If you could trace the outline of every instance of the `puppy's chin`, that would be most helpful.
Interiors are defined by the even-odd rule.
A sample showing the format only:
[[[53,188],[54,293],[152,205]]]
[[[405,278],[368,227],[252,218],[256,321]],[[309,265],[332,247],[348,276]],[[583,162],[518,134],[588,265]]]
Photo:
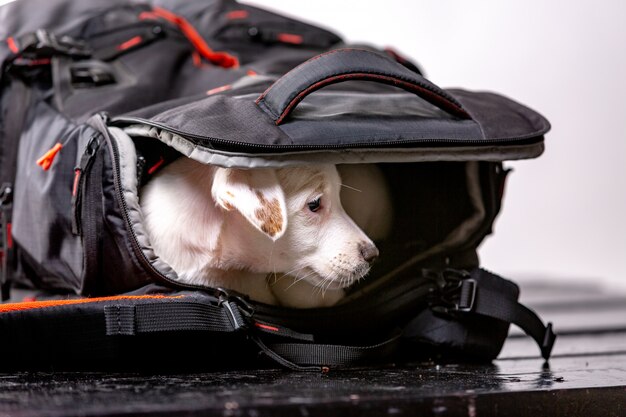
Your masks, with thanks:
[[[323,291],[317,286],[304,279],[299,279],[293,276],[285,276],[273,282],[270,276],[268,280],[269,287],[278,305],[291,308],[310,308],[329,307],[334,305],[346,295],[343,289],[327,289]]]
[[[319,271],[312,269],[313,273],[305,278],[310,284],[323,290],[333,290],[344,289],[349,287],[367,275],[370,269],[368,264],[364,263],[359,265],[355,268],[351,269],[343,268],[334,268],[327,272],[325,271]]]

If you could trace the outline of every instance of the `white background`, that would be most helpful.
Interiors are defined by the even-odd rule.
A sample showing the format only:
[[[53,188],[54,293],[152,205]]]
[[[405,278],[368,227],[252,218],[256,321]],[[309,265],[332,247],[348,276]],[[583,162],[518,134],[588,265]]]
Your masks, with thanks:
[[[516,171],[510,176],[502,212],[495,226],[495,235],[487,239],[480,250],[483,265],[513,279],[531,279],[594,280],[611,289],[626,291],[626,2],[622,0],[576,0],[564,1],[526,0],[490,1],[436,0],[328,1],[265,0],[251,3],[331,28],[352,42],[365,42],[380,46],[391,46],[418,62],[432,81],[443,87],[461,87],[472,90],[492,90],[511,97],[541,112],[551,121],[553,128],[546,138],[547,151],[540,159],[507,164]]]
[[[626,2],[622,0],[606,1],[575,0],[565,1],[526,0],[490,1],[438,0],[326,1],[267,0],[246,2],[272,9],[336,30],[349,41],[371,43],[378,46],[391,46],[420,63],[429,79],[442,87],[461,87],[472,90],[492,90],[513,98],[539,111],[549,119],[554,129],[546,135],[546,151],[540,159],[508,163],[514,170],[509,179],[502,212],[495,226],[495,234],[486,240],[480,250],[482,265],[515,279],[551,278],[569,280],[593,279],[611,288],[626,290]]]

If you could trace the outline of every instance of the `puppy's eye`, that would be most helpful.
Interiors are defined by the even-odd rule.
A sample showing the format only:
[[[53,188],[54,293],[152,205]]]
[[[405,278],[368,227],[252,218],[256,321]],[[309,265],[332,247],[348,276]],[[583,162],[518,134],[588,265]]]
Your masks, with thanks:
[[[314,200],[310,202],[307,204],[310,211],[313,212],[317,212],[321,207],[321,197],[319,197]]]

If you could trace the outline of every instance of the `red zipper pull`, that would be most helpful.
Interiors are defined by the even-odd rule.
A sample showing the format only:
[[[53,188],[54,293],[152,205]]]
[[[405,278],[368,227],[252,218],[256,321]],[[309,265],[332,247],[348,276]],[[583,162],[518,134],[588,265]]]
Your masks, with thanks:
[[[52,149],[47,152],[40,158],[36,161],[37,165],[41,166],[44,171],[49,170],[56,156],[63,146],[61,143],[56,143]]]

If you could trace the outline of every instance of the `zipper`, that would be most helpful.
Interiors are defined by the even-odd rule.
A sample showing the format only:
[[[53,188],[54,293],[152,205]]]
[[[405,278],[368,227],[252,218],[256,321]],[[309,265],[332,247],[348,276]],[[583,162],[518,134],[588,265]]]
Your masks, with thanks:
[[[204,136],[188,133],[154,121],[133,117],[117,117],[111,120],[111,125],[121,127],[132,124],[141,124],[164,130],[187,139],[196,144],[207,146],[207,143],[211,148],[219,147],[230,147],[232,151],[250,148],[257,152],[288,151],[325,150],[359,148],[397,148],[403,145],[460,145],[464,146],[471,145],[484,145],[531,144],[540,143],[544,134],[536,134],[519,137],[495,139],[449,139],[445,138],[437,139],[411,139],[379,141],[375,143],[369,142],[355,142],[347,144],[309,144],[305,145],[299,144],[280,144],[268,145],[251,143]]]
[[[108,116],[102,113],[100,118],[96,119],[100,125],[101,131],[109,144],[113,158],[113,165],[115,192],[122,214],[126,227],[129,232],[130,236],[131,245],[140,264],[148,271],[159,280],[167,285],[185,289],[190,289],[208,291],[213,290],[218,294],[219,290],[199,285],[183,283],[170,279],[155,268],[145,256],[139,242],[135,231],[130,219],[128,207],[122,191],[122,186],[120,166],[120,156],[118,147],[115,139],[108,136],[106,128],[107,128]]]
[[[11,234],[11,213],[13,197],[13,188],[11,183],[4,183],[0,189],[0,301],[7,301],[10,297],[10,289],[11,283],[9,280],[9,259],[13,244]]]
[[[123,195],[120,168],[120,159],[119,150],[115,139],[107,136],[108,142],[111,147],[113,158],[113,166],[115,190],[119,205],[121,209],[124,221],[129,232],[130,236],[131,245],[140,263],[147,270],[163,283],[180,288],[207,291],[213,291],[217,297],[225,295],[230,300],[236,301],[240,307],[251,315],[255,314],[258,308],[263,311],[268,319],[275,319],[276,317],[273,313],[274,309],[270,306],[265,306],[259,307],[254,304],[250,304],[245,295],[239,294],[233,291],[199,285],[184,283],[171,279],[163,274],[153,266],[143,253],[135,231],[130,220],[128,206]],[[339,307],[340,311],[333,309],[316,309],[316,314],[324,315],[328,314],[332,316],[346,310],[351,311],[354,305]],[[423,282],[412,283],[407,284],[415,291],[419,294],[427,290]],[[293,312],[299,320],[304,319],[311,316],[306,311],[295,310]],[[102,124],[102,128],[106,130],[107,122],[112,125],[105,115],[103,115],[104,119],[98,119]],[[406,297],[410,298],[416,296],[409,291],[398,296],[398,298]],[[285,310],[280,310],[283,314]],[[297,323],[288,323],[292,325]]]
[[[89,140],[78,166],[74,170],[74,178],[72,192],[72,198],[71,202],[72,208],[72,218],[71,230],[74,235],[81,235],[81,216],[82,198],[85,192],[85,174],[88,173],[100,144],[95,136]]]

